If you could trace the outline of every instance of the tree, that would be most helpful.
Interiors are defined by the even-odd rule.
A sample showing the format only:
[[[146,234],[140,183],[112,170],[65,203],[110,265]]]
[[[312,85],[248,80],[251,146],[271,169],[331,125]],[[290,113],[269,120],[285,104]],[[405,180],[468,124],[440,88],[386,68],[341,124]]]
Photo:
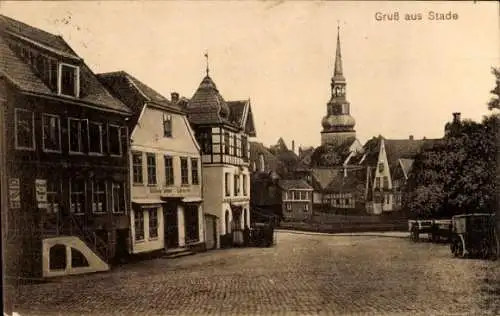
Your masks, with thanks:
[[[488,107],[490,110],[495,109],[500,109],[500,68],[492,68],[492,72],[496,79],[496,84],[494,88],[489,92],[494,95],[490,100],[488,103]]]

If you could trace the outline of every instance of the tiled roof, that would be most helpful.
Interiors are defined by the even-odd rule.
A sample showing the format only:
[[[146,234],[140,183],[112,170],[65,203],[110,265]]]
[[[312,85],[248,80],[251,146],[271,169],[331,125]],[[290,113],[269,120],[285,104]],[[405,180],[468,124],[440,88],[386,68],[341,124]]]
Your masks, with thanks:
[[[390,167],[392,168],[398,165],[398,159],[403,158],[411,159],[415,157],[420,151],[425,144],[429,144],[438,141],[434,139],[422,139],[420,140],[402,139],[397,140],[393,139],[384,139],[385,150],[387,155],[387,159]]]
[[[76,58],[80,71],[80,98],[70,98],[74,102],[82,101],[96,106],[105,109],[117,111],[128,114],[131,112],[122,102],[111,95],[99,81],[95,75],[76,54],[63,39],[62,37],[51,34],[23,23],[4,16],[0,15],[0,29],[9,31],[0,35],[0,73],[4,74],[9,81],[19,89],[23,91],[41,95],[48,95],[62,99],[68,99],[68,97],[64,97],[51,90],[47,85],[34,71],[31,67],[18,56],[9,46],[8,41],[15,43],[37,44],[36,49],[43,51],[50,49],[51,54],[59,52],[60,58],[66,58],[69,56]]]
[[[214,82],[211,77],[207,75],[203,79],[192,97],[188,103],[186,108],[190,122],[197,124],[209,124],[229,122],[229,108],[227,103],[219,92]]]
[[[181,108],[177,104],[173,104],[166,98],[159,93],[142,82],[135,77],[124,71],[118,71],[114,72],[104,73],[97,75],[99,79],[109,90],[112,94],[126,104],[130,108],[133,110],[133,117],[130,123],[133,127],[136,125],[140,114],[146,102],[152,102],[158,107],[165,109],[167,111],[181,111]]]
[[[312,176],[319,186],[318,190],[319,189],[322,190],[326,189],[331,182],[337,175],[339,172],[339,168],[335,169],[331,168],[312,168],[311,171]]]
[[[312,190],[313,189],[306,181],[302,180],[279,180],[279,185],[283,190],[302,189]]]
[[[328,185],[325,190],[327,192],[338,193],[351,192],[359,187],[364,188],[366,181],[366,171],[363,167],[358,169],[352,169],[354,170],[347,169],[346,173],[344,174],[343,170],[339,170],[333,177],[331,182]]]

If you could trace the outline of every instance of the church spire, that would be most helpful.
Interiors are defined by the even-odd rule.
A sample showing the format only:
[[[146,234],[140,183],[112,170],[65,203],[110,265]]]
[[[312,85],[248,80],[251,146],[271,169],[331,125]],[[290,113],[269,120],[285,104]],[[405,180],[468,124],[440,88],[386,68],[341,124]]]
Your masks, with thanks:
[[[335,61],[334,72],[334,76],[331,80],[340,81],[345,81],[345,79],[343,75],[342,62],[341,48],[340,37],[340,27],[338,24],[337,29],[337,37],[336,52]]]
[[[206,51],[204,55],[204,56],[206,59],[206,75],[208,78],[209,74],[209,60],[208,51]]]

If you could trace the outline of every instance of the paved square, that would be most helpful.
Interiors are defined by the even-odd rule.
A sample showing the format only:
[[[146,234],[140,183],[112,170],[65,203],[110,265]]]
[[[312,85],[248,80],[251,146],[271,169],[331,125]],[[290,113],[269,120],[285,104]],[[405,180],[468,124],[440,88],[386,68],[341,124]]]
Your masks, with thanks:
[[[279,232],[277,245],[272,248],[250,248],[219,250],[173,260],[157,259],[121,266],[107,273],[71,277],[51,283],[21,286],[16,293],[15,310],[23,315],[254,315],[500,315],[500,262],[452,258],[447,246],[428,243],[412,243],[407,239],[379,235],[335,236]]]

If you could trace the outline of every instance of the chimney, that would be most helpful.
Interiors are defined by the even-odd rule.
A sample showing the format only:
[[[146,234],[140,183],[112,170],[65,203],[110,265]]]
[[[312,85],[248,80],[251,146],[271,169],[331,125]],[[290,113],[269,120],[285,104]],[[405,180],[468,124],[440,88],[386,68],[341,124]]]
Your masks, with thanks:
[[[409,140],[414,140],[414,136],[412,135],[410,135],[409,138]]]
[[[179,93],[175,92],[172,92],[171,95],[171,99],[172,103],[177,103],[179,99]]]
[[[424,140],[428,139],[424,136],[423,139]]]
[[[453,114],[453,123],[460,123],[461,119],[461,114],[460,112],[456,112],[454,113]]]
[[[293,139],[292,141],[292,152],[296,153],[295,152],[295,143]]]

